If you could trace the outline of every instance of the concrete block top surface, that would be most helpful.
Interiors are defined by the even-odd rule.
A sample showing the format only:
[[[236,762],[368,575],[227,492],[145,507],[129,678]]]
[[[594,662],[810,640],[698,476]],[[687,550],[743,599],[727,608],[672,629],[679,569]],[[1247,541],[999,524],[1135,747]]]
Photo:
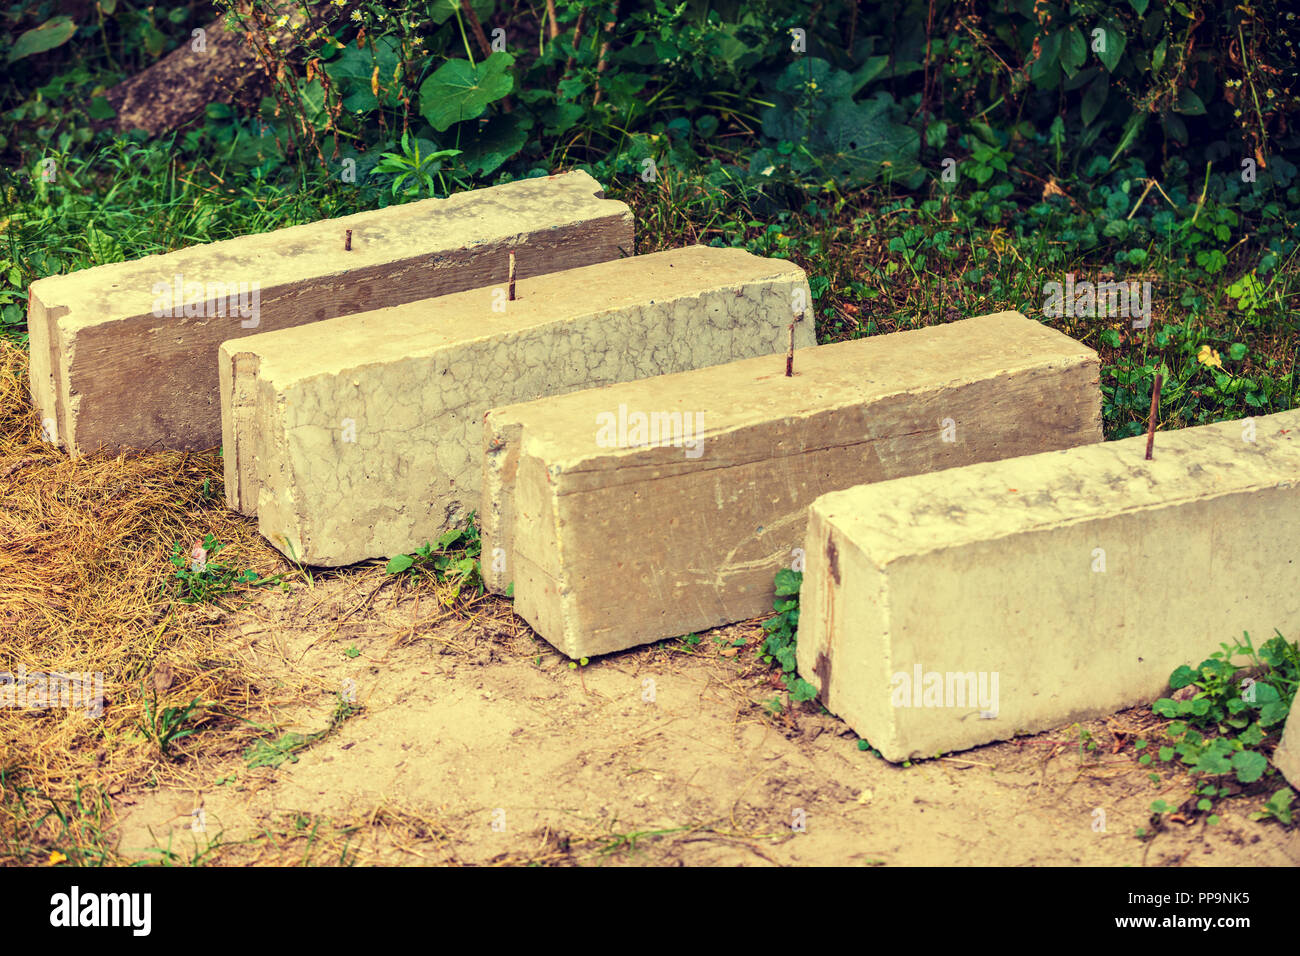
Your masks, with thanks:
[[[494,297],[504,296],[505,288],[487,287],[326,320],[312,325],[264,333],[226,343],[225,352],[250,352],[259,355],[258,378],[281,388],[312,379],[338,374],[360,366],[377,366],[405,358],[430,355],[450,345],[517,335],[566,317],[601,315],[645,304],[695,299],[709,290],[780,279],[803,283],[806,276],[797,265],[782,260],[764,259],[738,249],[694,246],[596,264],[517,281],[517,298],[494,311]],[[545,362],[545,356],[520,355],[524,363]]]
[[[822,495],[812,507],[832,522],[880,568],[909,555],[960,547],[1042,529],[1283,485],[1300,480],[1300,410],[1156,434],[1152,461],[1145,460],[1145,435],[864,485]]]
[[[490,413],[489,422],[523,424],[526,447],[550,462],[595,460],[616,468],[616,456],[671,457],[673,449],[637,446],[598,448],[593,441],[593,416],[622,403],[633,409],[701,410],[703,435],[717,435],[782,419],[795,420],[839,407],[859,406],[893,396],[960,386],[1025,370],[1099,362],[1097,353],[1060,332],[1016,312],[1003,312],[921,329],[795,350],[794,376],[785,378],[785,354],[745,359],[730,364],[585,390],[500,408]]]
[[[300,281],[377,266],[424,254],[430,247],[446,249],[484,245],[537,229],[554,228],[603,216],[632,217],[629,208],[621,202],[605,199],[602,187],[586,172],[575,171],[415,202],[187,248],[123,263],[107,264],[34,281],[31,292],[49,309],[58,310],[60,326],[69,331],[97,323],[151,314],[157,297],[154,286],[179,274],[192,281],[256,278],[265,292]],[[343,249],[346,229],[352,229],[350,252]]]

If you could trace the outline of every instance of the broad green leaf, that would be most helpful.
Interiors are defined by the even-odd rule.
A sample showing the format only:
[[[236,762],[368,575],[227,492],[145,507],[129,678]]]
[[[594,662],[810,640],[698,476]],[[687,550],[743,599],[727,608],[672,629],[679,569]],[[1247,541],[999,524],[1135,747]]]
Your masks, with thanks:
[[[1107,22],[1104,26],[1104,48],[1098,51],[1098,56],[1108,72],[1113,73],[1118,63],[1126,45],[1125,35],[1119,26],[1112,22]]]
[[[1131,6],[1138,16],[1142,16],[1145,12],[1149,4],[1149,0],[1128,0]]]
[[[851,95],[856,88],[853,76],[832,66],[828,61],[818,57],[798,57],[793,60],[775,81],[775,90],[799,98],[809,95],[824,99],[832,100]],[[873,60],[869,60],[864,70],[873,65]]]
[[[1110,156],[1108,164],[1113,165],[1117,157],[1129,147],[1136,138],[1146,119],[1147,114],[1143,112],[1135,112],[1125,124],[1122,137],[1114,152]]]
[[[1203,115],[1206,111],[1205,105],[1198,95],[1185,86],[1179,93],[1174,105],[1174,111],[1188,115]]]
[[[1040,54],[1031,67],[1031,77],[1035,83],[1048,90],[1055,85],[1056,70],[1058,66],[1062,39],[1062,32],[1055,32],[1042,39],[1040,46]]]
[[[801,589],[802,573],[787,569],[782,569],[775,575],[775,593],[779,596],[797,595]]]
[[[117,113],[106,98],[101,96],[96,96],[92,98],[88,111],[89,116],[95,120],[105,120],[113,118]]]
[[[1171,112],[1162,112],[1161,117],[1161,124],[1166,136],[1180,144],[1186,144],[1188,140],[1186,125],[1179,116]]]
[[[916,162],[921,138],[915,129],[892,121],[889,115],[894,100],[883,91],[871,100],[860,104],[844,101],[832,111],[818,131],[818,140],[824,139],[825,167],[841,181],[863,183],[887,177],[908,187],[925,175]]]
[[[378,37],[373,42],[373,53],[369,43],[361,47],[349,44],[338,57],[325,64],[325,72],[338,87],[343,99],[343,108],[350,112],[366,112],[377,108],[381,102],[388,107],[398,105],[398,84],[393,77],[400,61],[397,42],[388,37]],[[375,94],[374,85],[379,88],[379,98]]]
[[[888,65],[890,59],[889,55],[878,55],[868,58],[864,65],[852,74],[852,83],[850,92],[855,94],[864,86],[881,74]]]
[[[1157,74],[1161,70],[1166,59],[1167,47],[1167,41],[1162,39],[1153,50],[1152,59],[1152,72]]]
[[[1289,788],[1284,787],[1273,794],[1265,805],[1283,824],[1290,825],[1292,817],[1290,806],[1294,799],[1295,795]]]
[[[483,114],[489,104],[509,94],[513,88],[514,81],[510,70],[514,63],[514,56],[498,51],[481,63],[472,65],[468,60],[450,60],[424,81],[419,90],[419,108],[421,113],[438,132],[446,131],[453,123],[476,118]]]
[[[1263,775],[1268,763],[1267,759],[1260,753],[1253,751],[1240,751],[1233,755],[1231,762],[1232,769],[1236,771],[1236,775],[1239,782],[1248,784],[1257,781]]]
[[[519,112],[494,116],[485,123],[476,124],[472,134],[462,138],[463,156],[461,161],[470,172],[485,176],[492,173],[521,150],[527,141],[530,124]]]
[[[802,702],[812,700],[818,695],[815,687],[801,678],[795,678],[793,681],[789,682],[790,698],[792,702]]]
[[[1073,76],[1083,65],[1087,58],[1087,44],[1081,31],[1076,25],[1071,25],[1064,32],[1059,57],[1062,68],[1068,76]]]
[[[397,574],[407,570],[414,564],[414,559],[412,555],[408,554],[400,554],[391,558],[386,568],[386,574]]]
[[[1232,762],[1227,755],[1218,750],[1207,750],[1198,756],[1194,763],[1195,771],[1210,775],[1215,775],[1228,772],[1232,767]]]
[[[68,16],[57,16],[37,27],[26,31],[18,37],[7,56],[7,61],[11,63],[29,56],[53,49],[67,42],[76,32],[76,24]]]
[[[1269,727],[1286,721],[1291,708],[1287,701],[1275,700],[1264,705],[1260,710],[1259,723],[1261,727]]]
[[[1084,95],[1081,107],[1081,119],[1085,126],[1090,125],[1095,119],[1106,102],[1109,89],[1109,75],[1102,72],[1088,87]]]

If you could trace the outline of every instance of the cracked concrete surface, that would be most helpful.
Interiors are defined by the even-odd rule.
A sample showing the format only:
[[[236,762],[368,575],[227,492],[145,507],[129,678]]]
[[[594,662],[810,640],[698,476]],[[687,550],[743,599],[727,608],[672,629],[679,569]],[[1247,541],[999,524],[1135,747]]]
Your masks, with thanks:
[[[1254,441],[1240,420],[1158,434],[1152,461],[1145,461],[1146,436],[983,464],[834,492],[813,503],[806,542],[807,566],[802,588],[798,667],[826,704],[890,760],[958,750],[1107,713],[1159,698],[1177,666],[1202,659],[1245,630],[1258,642],[1300,629],[1300,410],[1253,419]],[[996,717],[975,720],[971,706],[894,706],[893,674],[909,674],[918,663],[926,674],[998,674]]]
[[[784,376],[784,356],[751,359],[720,367],[578,392],[493,411],[485,422],[486,483],[482,514],[485,578],[499,592],[513,581],[516,610],[538,633],[571,658],[590,657],[762,615],[771,611],[774,574],[794,561],[804,536],[808,507],[820,494],[868,482],[1101,441],[1098,355],[1089,348],[1018,313],[1006,312],[941,326],[796,351],[793,377]],[[698,458],[674,444],[614,447],[600,437],[597,421],[615,409],[680,415],[680,422],[701,422]]]
[[[583,388],[708,366],[785,349],[793,303],[810,301],[804,272],[790,262],[757,258],[742,250],[695,247],[610,262],[519,281],[516,301],[505,302],[489,287],[232,342],[222,347],[221,367],[227,495],[232,507],[259,516],[259,530],[287,555],[310,565],[335,566],[412,550],[479,506],[483,416],[494,407]],[[811,323],[799,323],[796,344],[816,344]]]

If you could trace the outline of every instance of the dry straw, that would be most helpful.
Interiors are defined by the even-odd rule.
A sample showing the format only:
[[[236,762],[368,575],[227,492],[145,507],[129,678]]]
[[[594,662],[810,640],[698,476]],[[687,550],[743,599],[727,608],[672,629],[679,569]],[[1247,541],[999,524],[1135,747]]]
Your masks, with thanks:
[[[288,569],[247,520],[225,509],[219,458],[178,452],[73,460],[44,442],[28,396],[26,351],[0,340],[0,674],[103,673],[103,716],[93,720],[82,708],[0,708],[0,863],[43,863],[56,850],[73,862],[113,861],[102,832],[109,795],[156,782],[160,787],[183,780],[187,772],[183,755],[201,739],[205,754],[238,751],[256,732],[247,721],[269,722],[268,700],[219,644],[220,616],[208,607],[176,603],[171,546],[211,534],[228,545],[220,559],[265,573]],[[197,698],[206,704],[196,721],[206,732],[177,742],[166,755],[138,729],[146,719],[146,702],[156,694],[157,707],[182,706]]]

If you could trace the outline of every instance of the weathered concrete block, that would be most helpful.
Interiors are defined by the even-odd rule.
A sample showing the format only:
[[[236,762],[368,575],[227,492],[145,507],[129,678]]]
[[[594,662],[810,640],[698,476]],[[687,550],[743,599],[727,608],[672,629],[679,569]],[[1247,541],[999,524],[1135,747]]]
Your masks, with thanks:
[[[126,448],[205,449],[220,440],[217,349],[226,340],[507,281],[508,251],[515,250],[518,277],[526,277],[613,259],[634,253],[632,215],[624,204],[603,198],[602,188],[585,172],[528,180],[200,246],[39,280],[30,287],[31,394],[48,434],[75,455]],[[345,251],[345,230],[351,229],[351,251]]]
[[[1177,666],[1203,659],[1235,634],[1294,634],[1300,627],[1300,411],[1159,434],[1151,462],[1144,460],[1145,436],[852,488],[823,496],[811,508],[797,653],[799,673],[820,690],[823,703],[892,762],[970,747],[1105,714],[1159,698]]]
[[[1293,702],[1290,714],[1281,740],[1273,755],[1274,764],[1290,785],[1300,791],[1300,716],[1300,704]]]
[[[279,548],[306,563],[334,566],[411,549],[436,536],[480,503],[482,418],[493,407],[571,390],[704,366],[785,348],[792,307],[809,301],[804,272],[788,261],[757,258],[741,250],[694,247],[605,263],[520,281],[513,303],[490,287],[225,343],[220,352],[227,501],[237,510],[258,513],[260,531]],[[799,323],[798,343],[815,344],[811,323]]]
[[[1019,313],[1000,313],[941,326],[796,351],[793,377],[786,377],[783,355],[549,398],[491,412],[485,420],[484,570],[497,591],[513,580],[516,610],[546,639],[572,658],[601,654],[771,612],[775,572],[797,560],[810,503],[825,491],[973,462],[1100,441],[1099,359],[1092,350]]]

